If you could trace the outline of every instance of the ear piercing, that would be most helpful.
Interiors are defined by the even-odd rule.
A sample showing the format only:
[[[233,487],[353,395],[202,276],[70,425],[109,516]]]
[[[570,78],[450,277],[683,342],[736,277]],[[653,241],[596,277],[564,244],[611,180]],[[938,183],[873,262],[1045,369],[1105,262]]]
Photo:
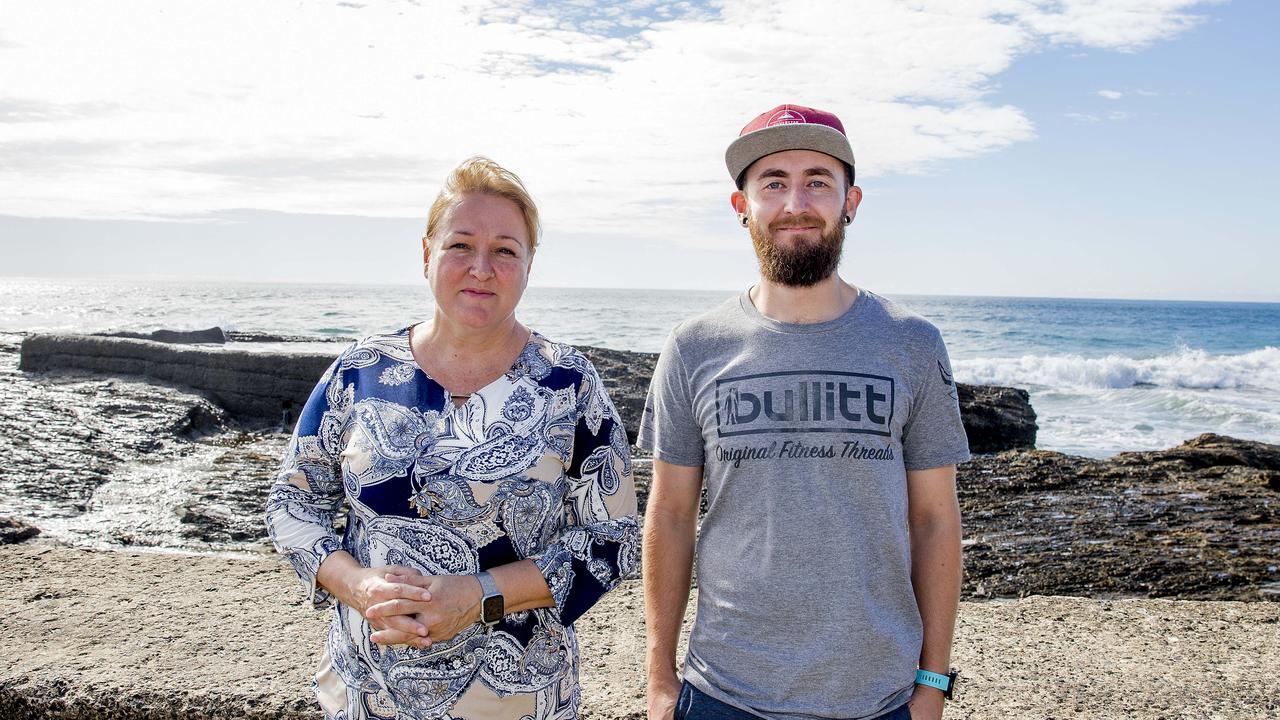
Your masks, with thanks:
[[[852,217],[847,214],[843,216],[842,223],[846,226],[850,225],[852,221]]]
[[[748,227],[748,216],[744,213],[739,216],[741,225],[744,227]]]

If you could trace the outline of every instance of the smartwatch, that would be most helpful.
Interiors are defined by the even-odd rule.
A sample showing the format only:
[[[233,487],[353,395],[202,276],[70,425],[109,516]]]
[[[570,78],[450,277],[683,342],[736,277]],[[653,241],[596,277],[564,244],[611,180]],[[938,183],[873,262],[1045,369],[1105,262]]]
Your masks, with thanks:
[[[480,621],[490,627],[502,620],[505,614],[505,597],[500,593],[492,576],[488,571],[482,571],[476,575],[482,588],[483,596],[481,603]]]
[[[957,670],[953,669],[947,674],[936,673],[919,668],[916,672],[915,684],[935,688],[942,691],[946,700],[952,700],[956,681],[959,674]]]

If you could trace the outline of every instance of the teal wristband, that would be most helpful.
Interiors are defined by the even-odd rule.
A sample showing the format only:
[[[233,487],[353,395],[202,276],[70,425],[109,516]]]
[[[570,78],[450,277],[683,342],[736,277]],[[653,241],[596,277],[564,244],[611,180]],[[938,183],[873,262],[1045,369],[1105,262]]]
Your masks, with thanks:
[[[917,669],[915,679],[915,684],[935,688],[943,692],[946,699],[950,700],[952,697],[955,677],[957,673],[953,671],[949,674],[941,674],[921,669]]]

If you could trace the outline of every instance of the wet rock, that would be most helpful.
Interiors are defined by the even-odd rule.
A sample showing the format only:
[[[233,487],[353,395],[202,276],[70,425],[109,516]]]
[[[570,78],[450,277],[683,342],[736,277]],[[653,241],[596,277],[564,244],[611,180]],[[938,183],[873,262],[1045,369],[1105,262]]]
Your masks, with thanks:
[[[126,332],[103,333],[102,336],[118,337],[149,340],[158,342],[184,344],[224,344],[228,338],[222,329],[218,327],[213,327],[208,329],[184,331],[165,330],[163,329],[144,334],[140,333]]]
[[[174,422],[168,429],[173,435],[189,439],[195,439],[224,432],[228,429],[230,421],[226,412],[219,407],[206,403],[197,403],[188,407],[185,413]]]
[[[328,342],[342,344],[349,344],[356,339],[336,336],[324,337],[284,335],[268,333],[254,332],[226,331],[225,335],[228,341],[240,342],[280,343],[303,342],[307,343]],[[333,354],[337,355],[338,351],[336,349]]]
[[[200,395],[141,379],[106,378],[98,374],[75,371],[28,373],[18,371],[18,345],[0,342],[0,456],[5,459],[4,471],[0,471],[0,508],[36,522],[80,516],[91,508],[94,493],[123,467],[137,463],[164,463],[178,458],[191,446],[187,439],[218,431],[227,424],[225,412]]]
[[[962,418],[971,452],[978,453],[1000,452],[1005,450],[1034,448],[1037,430],[1036,414],[1031,405],[1028,392],[1022,389],[998,386],[977,386],[957,383],[962,414]]]
[[[1233,600],[1263,600],[1264,588],[1280,580],[1276,558],[1280,557],[1280,493],[1274,482],[1280,459],[1280,446],[1205,434],[1169,450],[1122,454],[1103,461],[1043,451],[1015,451],[979,456],[959,467],[958,486],[966,537],[964,593],[966,597],[1017,597],[1032,594],[1081,595],[1093,597],[1138,596]]]
[[[1113,460],[1116,464],[1129,466],[1178,464],[1176,469],[1199,470],[1207,468],[1239,466],[1274,473],[1280,471],[1280,446],[1259,442],[1241,440],[1212,433],[1204,433],[1168,450],[1156,452],[1131,452],[1118,454]]]
[[[40,534],[40,529],[22,521],[9,517],[0,516],[0,545],[5,545],[23,542]]]
[[[657,353],[644,353],[583,346],[579,348],[593,364],[609,392],[610,396],[622,419],[630,442],[635,443],[651,376],[658,357]]]

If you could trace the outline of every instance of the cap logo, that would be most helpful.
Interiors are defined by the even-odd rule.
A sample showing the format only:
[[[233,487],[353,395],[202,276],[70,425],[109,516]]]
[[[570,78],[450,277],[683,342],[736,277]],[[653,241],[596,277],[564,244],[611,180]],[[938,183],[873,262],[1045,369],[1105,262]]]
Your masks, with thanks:
[[[790,109],[784,109],[770,116],[766,123],[766,127],[783,124],[804,124],[808,122],[803,116]]]

